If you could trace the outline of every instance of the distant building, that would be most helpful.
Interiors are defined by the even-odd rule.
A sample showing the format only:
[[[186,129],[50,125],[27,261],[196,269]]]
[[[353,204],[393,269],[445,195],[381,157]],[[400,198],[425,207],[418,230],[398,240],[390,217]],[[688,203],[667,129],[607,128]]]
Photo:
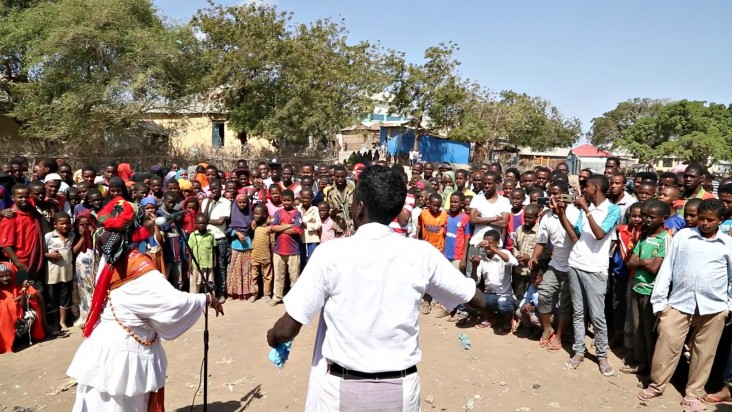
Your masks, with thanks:
[[[531,147],[520,147],[517,154],[519,159],[519,165],[523,165],[527,167],[544,166],[544,167],[555,168],[558,163],[567,163],[570,158],[572,149],[569,147],[562,147],[550,149],[542,151],[533,150]]]
[[[613,157],[614,155],[609,152],[596,147],[590,144],[584,144],[571,149],[571,152],[568,163],[571,174],[578,174],[580,170],[588,168],[596,172],[600,173],[604,172],[605,162],[608,157]]]

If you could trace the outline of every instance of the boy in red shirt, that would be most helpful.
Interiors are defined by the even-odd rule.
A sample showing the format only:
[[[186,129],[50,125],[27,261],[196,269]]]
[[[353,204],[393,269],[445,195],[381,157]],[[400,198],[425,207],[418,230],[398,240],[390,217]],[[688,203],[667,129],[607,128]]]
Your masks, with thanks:
[[[275,234],[275,240],[273,252],[274,276],[274,297],[270,304],[274,306],[282,302],[284,295],[285,277],[289,272],[290,282],[290,287],[294,286],[299,276],[300,270],[300,239],[302,232],[302,218],[300,212],[294,208],[294,193],[290,190],[284,190],[281,195],[282,209],[275,212],[271,228],[271,232]]]

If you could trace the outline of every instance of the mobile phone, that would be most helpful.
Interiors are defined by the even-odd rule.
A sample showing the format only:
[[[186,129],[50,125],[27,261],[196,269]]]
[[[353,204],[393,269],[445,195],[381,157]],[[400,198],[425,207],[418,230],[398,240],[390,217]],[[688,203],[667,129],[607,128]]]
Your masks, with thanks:
[[[550,204],[550,198],[548,197],[540,197],[538,198],[537,199],[537,203],[540,205],[545,206],[549,206]]]
[[[576,198],[574,195],[566,194],[562,194],[561,197],[561,201],[564,203],[572,203],[574,202]]]

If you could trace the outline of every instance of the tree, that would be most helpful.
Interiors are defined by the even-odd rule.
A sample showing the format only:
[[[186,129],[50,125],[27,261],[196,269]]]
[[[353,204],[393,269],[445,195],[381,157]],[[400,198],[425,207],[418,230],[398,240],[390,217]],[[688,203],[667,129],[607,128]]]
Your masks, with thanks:
[[[450,42],[427,48],[424,54],[425,63],[421,64],[406,64],[403,59],[394,59],[390,61],[396,79],[391,86],[389,91],[393,97],[391,104],[392,111],[406,117],[410,118],[409,125],[415,128],[416,136],[414,146],[417,147],[419,139],[426,131],[423,126],[424,120],[429,119],[430,130],[448,130],[455,125],[460,111],[454,109],[466,101],[467,95],[466,85],[455,72],[460,63],[452,56],[459,49],[456,44]]]
[[[372,110],[371,95],[383,90],[385,80],[379,68],[383,57],[378,48],[366,42],[349,45],[344,25],[327,19],[308,25],[290,26],[291,14],[277,11],[274,6],[256,3],[227,7],[210,3],[210,7],[200,11],[193,20],[193,25],[201,34],[204,60],[211,70],[203,83],[210,88],[221,88],[217,101],[232,114],[230,120],[235,130],[263,137],[275,142],[282,141],[305,142],[311,137],[322,140],[329,139],[339,130]]]
[[[649,162],[664,156],[675,156],[683,160],[707,164],[720,160],[732,159],[732,108],[720,104],[695,101],[682,100],[666,104],[655,115],[641,118],[621,133],[621,137],[616,141],[616,145],[627,150],[643,162]]]
[[[193,32],[183,27],[169,27],[163,24],[150,0],[60,0],[56,1],[6,1],[0,12],[0,63],[4,70],[0,88],[7,97],[3,112],[22,124],[21,132],[29,146],[35,150],[59,153],[99,148],[107,138],[114,136],[133,141],[137,136],[128,135],[144,112],[158,105],[166,105],[189,92],[190,79],[194,71],[190,69],[196,53]]]
[[[612,110],[604,113],[601,117],[593,118],[591,122],[591,128],[588,134],[588,138],[593,145],[607,149],[612,147],[614,141],[621,138],[623,131],[635,124],[641,118],[655,116],[662,107],[668,102],[664,100],[645,98],[634,98],[620,103]]]

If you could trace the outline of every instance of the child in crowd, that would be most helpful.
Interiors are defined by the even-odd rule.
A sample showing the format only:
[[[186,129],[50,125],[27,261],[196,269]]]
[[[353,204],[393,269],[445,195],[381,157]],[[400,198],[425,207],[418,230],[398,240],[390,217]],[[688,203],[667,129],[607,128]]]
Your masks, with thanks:
[[[640,202],[642,202],[655,197],[657,191],[656,186],[653,182],[649,181],[643,181],[640,186],[636,190],[636,199]]]
[[[511,212],[509,215],[509,220],[507,230],[508,239],[524,222],[524,211],[523,209],[526,196],[524,189],[520,188],[516,188],[510,191],[509,200],[511,204]]]
[[[162,247],[164,240],[163,234],[158,226],[153,223],[148,223],[147,227],[150,233],[148,239],[140,243],[139,251],[150,256],[155,263],[157,270],[167,275]],[[148,218],[148,222],[154,222],[157,216],[157,199],[153,196],[148,196],[142,199],[140,204]]]
[[[531,274],[531,283],[518,305],[512,323],[512,332],[516,333],[521,325],[533,329],[533,333],[541,332],[541,324],[536,312],[539,304],[539,292],[538,288],[542,281],[543,277],[541,271],[533,271]]]
[[[276,213],[283,208],[283,205],[281,197],[282,193],[282,190],[278,184],[272,184],[269,188],[269,198],[266,203],[269,215],[273,217]]]
[[[159,176],[155,175],[150,178],[149,186],[151,195],[155,197],[157,202],[158,206],[162,206],[164,192],[163,191],[163,178]]]
[[[525,293],[531,283],[531,275],[532,271],[540,270],[538,265],[532,269],[529,265],[536,243],[538,231],[537,223],[539,215],[539,206],[530,204],[524,208],[523,215],[524,224],[519,226],[511,236],[510,249],[516,258],[518,263],[513,269],[513,278],[512,283],[513,291],[517,299],[523,299]],[[545,263],[549,255],[543,255],[539,260]]]
[[[681,405],[687,410],[700,411],[706,409],[700,399],[705,395],[704,387],[711,371],[717,347],[729,313],[729,303],[732,299],[732,286],[729,275],[732,271],[732,238],[718,229],[724,217],[725,209],[724,202],[716,199],[703,200],[698,209],[699,227],[679,231],[673,238],[656,277],[650,300],[653,312],[658,316],[658,337],[651,364],[650,385],[637,395],[643,401],[648,401],[663,394],[676,368],[686,337],[693,327],[688,380]]]
[[[660,267],[672,236],[663,224],[671,213],[671,205],[661,201],[652,199],[643,204],[642,216],[643,220],[641,238],[635,246],[627,262],[627,266],[634,271],[631,301],[631,320],[633,331],[633,349],[632,362],[621,368],[622,373],[647,374],[652,360],[656,338],[654,329],[655,319],[650,300],[656,276]],[[665,187],[662,192],[670,189]]]
[[[79,326],[83,329],[91,304],[94,287],[94,255],[93,234],[97,227],[96,220],[88,210],[77,216],[75,223],[76,228],[75,233],[77,240],[73,247],[73,253],[76,257],[74,271],[75,289],[75,293],[78,298],[78,306],[79,310],[78,319],[74,326]]]
[[[444,210],[441,210],[442,204],[442,197],[437,193],[431,193],[428,199],[428,208],[420,213],[418,220],[417,234],[419,239],[427,241],[439,251],[443,253],[445,240],[445,231],[447,223],[447,215]]]
[[[427,189],[422,189],[418,188],[410,189],[415,195],[415,205],[411,213],[408,232],[408,236],[417,240],[418,236],[419,217],[422,212],[427,205],[427,200],[430,193]]]
[[[321,244],[327,241],[333,240],[336,237],[334,225],[335,225],[334,221],[330,218],[330,204],[325,201],[321,201],[318,205],[318,212],[320,219],[321,223],[321,227],[319,231],[319,238]]]
[[[167,271],[166,275],[170,283],[178,290],[185,290],[184,285],[185,279],[183,266],[184,246],[178,232],[178,226],[180,223],[175,220],[171,220],[158,227],[164,239],[162,246],[165,267]],[[157,212],[158,217],[170,218],[175,211],[175,207],[179,200],[179,195],[175,192],[166,192],[163,197],[162,205]]]
[[[612,321],[612,329],[614,333],[610,340],[610,346],[615,347],[619,346],[625,342],[627,348],[631,350],[632,332],[630,321],[626,316],[630,307],[627,300],[628,292],[628,283],[632,276],[632,271],[627,265],[628,260],[641,234],[643,220],[642,215],[643,202],[636,202],[629,207],[627,211],[628,218],[626,224],[616,226],[617,247],[612,253],[611,273],[612,277],[611,284],[613,293],[617,294],[616,298],[612,300],[612,306],[608,305],[606,312],[611,311],[611,315],[605,316]],[[633,361],[631,356],[626,359],[626,363]]]
[[[263,279],[263,297],[265,301],[270,304],[273,286],[272,259],[271,236],[271,227],[268,222],[269,217],[266,205],[262,203],[257,203],[253,209],[252,223],[253,235],[251,259],[251,269],[252,273],[251,277],[255,283],[261,275]]]
[[[230,218],[232,205],[230,201],[222,197],[221,185],[221,181],[213,177],[209,182],[209,194],[203,201],[201,206],[202,214],[208,217],[209,223],[209,228],[213,234],[216,240],[216,259],[214,263],[214,280],[216,287],[215,293],[221,303],[225,302],[226,298],[226,270],[228,266],[230,258],[230,245],[226,235],[227,223]],[[210,169],[206,171],[213,173]]]
[[[701,203],[701,199],[696,198],[692,198],[687,201],[684,208],[684,218],[687,228],[694,228],[698,226],[698,208]]]
[[[320,242],[319,231],[322,226],[318,208],[312,205],[313,195],[313,190],[309,187],[302,187],[300,194],[301,204],[298,208],[301,214],[302,218],[303,231],[302,236],[301,259],[301,268],[305,267],[310,257],[317,246]]]
[[[658,200],[669,206],[673,211],[673,205],[678,201],[681,196],[681,192],[675,187],[671,186],[667,186],[659,190],[658,196]],[[672,235],[685,227],[686,223],[683,217],[676,213],[671,213],[670,215],[664,224],[667,229],[669,229]]]
[[[228,236],[231,240],[232,253],[227,275],[227,294],[229,298],[238,299],[245,299],[252,303],[256,300],[258,293],[258,286],[255,278],[253,281],[251,274],[251,240],[250,233],[252,217],[252,212],[248,196],[245,194],[237,194],[235,198],[235,202],[232,206],[230,222],[227,229]]]
[[[458,191],[450,194],[450,205],[446,223],[445,240],[443,253],[447,259],[451,261],[456,268],[462,272],[466,270],[466,249],[470,238],[472,234],[469,215],[463,211],[463,204],[465,196],[462,192]]]
[[[131,196],[131,200],[135,203],[140,204],[141,200],[148,196],[149,188],[146,184],[139,182],[141,183],[136,183],[132,186],[130,194]]]
[[[198,263],[200,270],[193,262],[191,266],[191,274],[189,284],[189,293],[199,293],[201,290],[201,283],[210,281],[214,265],[214,252],[216,244],[214,236],[208,228],[209,221],[206,215],[199,214],[195,220],[196,230],[189,235],[188,240],[188,245],[192,251],[192,256]]]
[[[95,188],[91,188],[87,193],[85,198],[83,198],[81,203],[75,207],[74,212],[75,216],[77,216],[85,211],[88,211],[96,218],[103,205],[103,197],[101,192]]]
[[[290,190],[283,190],[281,197],[283,207],[274,214],[271,230],[275,235],[275,239],[273,260],[275,273],[274,299],[269,303],[273,306],[281,303],[285,293],[285,287],[286,275],[289,273],[290,287],[294,286],[299,275],[300,267],[300,252],[299,248],[302,231],[302,217],[299,211],[294,208],[294,193]]]
[[[484,281],[485,302],[488,310],[497,311],[505,320],[499,334],[508,334],[511,330],[511,326],[516,304],[516,300],[512,290],[510,269],[518,264],[514,256],[505,249],[499,249],[500,233],[495,230],[490,230],[485,233],[483,240],[479,246],[485,250],[486,255],[485,259],[478,255],[474,255],[470,257],[473,264],[471,276],[477,283]],[[492,327],[492,319],[485,319],[475,327],[480,329]]]
[[[718,189],[718,193],[719,199],[723,202],[725,207],[728,211],[732,211],[732,184],[727,184],[721,185]],[[725,234],[732,235],[732,217],[727,216],[720,225],[720,231]]]
[[[75,216],[74,212],[76,207],[81,203],[81,197],[79,189],[75,187],[69,187],[67,195],[67,202],[65,202],[63,211],[67,213],[70,217],[73,225],[75,220]]]
[[[49,305],[50,309],[47,313],[49,317],[49,323],[53,325],[55,335],[58,336],[70,327],[67,323],[68,311],[72,308],[73,272],[73,247],[75,243],[74,234],[71,230],[72,225],[69,215],[64,212],[57,212],[53,217],[54,230],[44,236],[45,256],[47,263],[46,283],[50,300]]]
[[[196,230],[195,221],[196,216],[200,213],[200,203],[197,197],[191,196],[184,199],[182,203],[182,209],[185,213],[181,216],[181,224],[182,228],[186,234],[190,234]]]

